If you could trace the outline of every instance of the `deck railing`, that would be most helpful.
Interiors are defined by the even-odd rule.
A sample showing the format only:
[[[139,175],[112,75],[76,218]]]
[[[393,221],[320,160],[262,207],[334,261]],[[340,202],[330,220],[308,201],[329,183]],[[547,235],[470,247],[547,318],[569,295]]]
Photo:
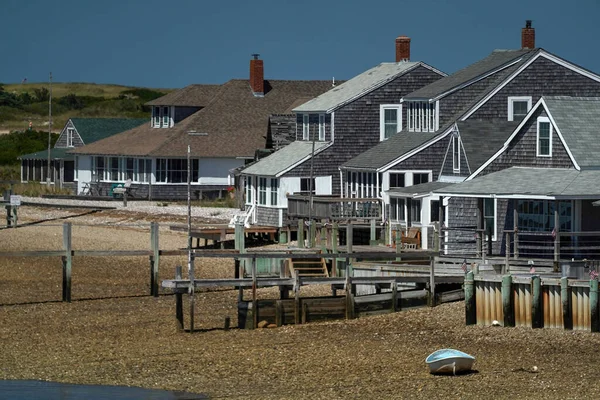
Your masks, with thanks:
[[[339,220],[348,219],[380,219],[382,214],[381,200],[376,198],[345,198],[326,196],[314,196],[293,194],[295,195],[288,195],[288,216],[294,218],[306,218]]]

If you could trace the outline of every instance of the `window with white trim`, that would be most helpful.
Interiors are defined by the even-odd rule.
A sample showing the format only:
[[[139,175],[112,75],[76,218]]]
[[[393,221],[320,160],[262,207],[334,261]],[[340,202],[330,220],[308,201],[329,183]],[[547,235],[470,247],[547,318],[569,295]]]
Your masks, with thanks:
[[[405,198],[396,198],[392,197],[390,200],[390,221],[406,221],[405,212]]]
[[[556,201],[542,200],[518,200],[516,208],[518,215],[518,227],[519,231],[542,231],[551,232],[555,226],[555,219]],[[571,200],[563,200],[558,201],[559,231],[571,231],[573,224],[573,204]]]
[[[153,118],[152,119],[152,126],[155,128],[167,128],[171,127],[171,107],[167,106],[154,106],[152,109]]]
[[[417,222],[417,223],[421,222],[421,210],[422,206],[421,201],[422,200],[412,199],[410,203],[411,213],[411,222]]]
[[[496,239],[496,199],[490,198],[483,198],[483,209],[484,225],[486,230],[485,233],[492,232],[492,240],[495,241]]]
[[[270,181],[270,205],[273,206],[277,206],[278,204],[278,192],[279,182],[277,178],[271,178]]]
[[[323,114],[319,114],[319,141],[325,141],[325,115]]]
[[[461,154],[460,145],[460,137],[457,135],[453,135],[452,138],[452,143],[453,165],[453,172],[460,172],[460,158]]]
[[[253,178],[252,176],[248,176],[246,177],[245,186],[245,194],[246,204],[251,204],[252,202],[252,186]]]
[[[78,171],[79,157],[77,156],[75,156],[74,163],[74,180],[77,181],[78,181]]]
[[[438,119],[436,108],[436,104],[425,101],[411,101],[405,103],[407,106],[407,126],[409,131],[414,132],[433,132],[437,131]]]
[[[416,185],[429,182],[429,173],[413,173],[413,185]]]
[[[304,114],[302,115],[303,123],[303,140],[309,140],[309,130],[310,126],[309,123],[309,116],[308,114]]]
[[[403,173],[390,173],[389,176],[389,188],[392,188],[405,187],[405,174]]]
[[[258,204],[261,205],[266,205],[267,203],[267,178],[263,177],[259,177],[258,180]]]
[[[163,107],[162,116],[162,127],[169,127],[170,123],[169,107]]]
[[[127,180],[134,180],[135,168],[135,159],[133,158],[125,158],[125,174],[124,179]]]
[[[156,181],[160,183],[187,183],[188,174],[187,167],[187,159],[157,159],[156,172]],[[191,171],[190,182],[197,182],[199,178],[198,172],[199,168],[199,159],[191,159]]]
[[[74,147],[73,142],[73,138],[75,129],[73,128],[67,128],[67,147]]]
[[[306,193],[310,193],[315,194],[315,178],[312,178],[312,182],[310,178],[301,178],[300,181],[300,191]]]
[[[539,157],[552,157],[552,126],[548,117],[537,117],[537,126],[536,155]]]
[[[152,170],[152,159],[137,159],[137,168],[134,174],[134,182],[146,183],[150,182]]]
[[[120,168],[120,159],[117,157],[108,157],[108,164],[107,162],[108,167],[105,174],[105,180],[110,181],[116,181],[120,180],[119,172]]]
[[[512,96],[508,98],[508,121],[518,121],[525,117],[527,113],[531,110],[532,104],[532,96]]]
[[[394,104],[390,105],[380,105],[380,142],[389,138],[393,135],[402,130],[402,105],[398,104]]]

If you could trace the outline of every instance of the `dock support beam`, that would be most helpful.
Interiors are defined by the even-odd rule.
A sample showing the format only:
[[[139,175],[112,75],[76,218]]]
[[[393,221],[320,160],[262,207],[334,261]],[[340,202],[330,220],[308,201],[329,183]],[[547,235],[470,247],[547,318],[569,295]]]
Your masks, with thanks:
[[[176,327],[178,331],[183,331],[184,327],[183,301],[183,296],[181,291],[177,291],[175,294],[176,300],[176,321],[177,319]],[[176,266],[175,279],[180,280],[182,279],[182,266]]]
[[[477,323],[476,313],[475,290],[474,279],[474,275],[472,271],[469,271],[466,276],[464,281],[465,295],[465,305],[466,325],[473,325]]]
[[[573,330],[573,325],[571,308],[570,295],[570,291],[568,285],[568,280],[566,276],[561,279],[561,298],[563,313],[563,325],[565,330]]]
[[[506,275],[502,277],[501,295],[502,297],[502,303],[504,318],[504,327],[515,327],[515,317],[513,305],[512,275]]]
[[[71,302],[71,280],[72,258],[72,226],[70,222],[66,222],[63,226],[63,245],[65,252],[65,256],[63,256],[63,266],[62,299],[63,302]]]
[[[531,277],[532,297],[532,328],[543,328],[543,319],[542,296],[541,281],[540,276],[535,275]]]
[[[591,332],[600,332],[600,324],[598,302],[598,280],[592,279],[590,282],[590,292],[589,296],[590,306],[590,312]]]
[[[150,294],[155,297],[158,297],[159,293],[159,284],[158,280],[159,264],[159,225],[155,222],[151,222],[151,247],[153,254],[151,258],[150,267],[151,268],[150,275]]]

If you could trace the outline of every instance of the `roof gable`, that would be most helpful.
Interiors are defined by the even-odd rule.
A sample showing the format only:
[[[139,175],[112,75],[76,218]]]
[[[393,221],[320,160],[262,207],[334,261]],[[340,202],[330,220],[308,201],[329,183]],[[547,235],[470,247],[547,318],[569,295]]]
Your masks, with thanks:
[[[88,144],[109,137],[118,133],[123,132],[149,122],[149,119],[117,118],[71,118],[70,121],[82,140],[84,144]]]
[[[243,175],[279,176],[305,161],[309,159],[313,153],[313,142],[309,141],[295,141],[281,149],[262,159],[241,171]],[[314,142],[314,153],[315,155],[331,145],[329,142]]]
[[[155,106],[166,106],[199,107],[205,107],[221,88],[221,85],[193,84],[172,92],[146,103],[146,105]]]

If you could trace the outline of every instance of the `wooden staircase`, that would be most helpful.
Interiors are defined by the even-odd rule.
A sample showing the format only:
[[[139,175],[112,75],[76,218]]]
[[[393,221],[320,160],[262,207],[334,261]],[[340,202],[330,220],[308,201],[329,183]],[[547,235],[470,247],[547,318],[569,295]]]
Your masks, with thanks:
[[[289,269],[291,276],[295,278],[296,276],[303,277],[329,277],[329,275],[325,259],[321,258],[307,259],[296,259],[292,258],[288,260]]]

